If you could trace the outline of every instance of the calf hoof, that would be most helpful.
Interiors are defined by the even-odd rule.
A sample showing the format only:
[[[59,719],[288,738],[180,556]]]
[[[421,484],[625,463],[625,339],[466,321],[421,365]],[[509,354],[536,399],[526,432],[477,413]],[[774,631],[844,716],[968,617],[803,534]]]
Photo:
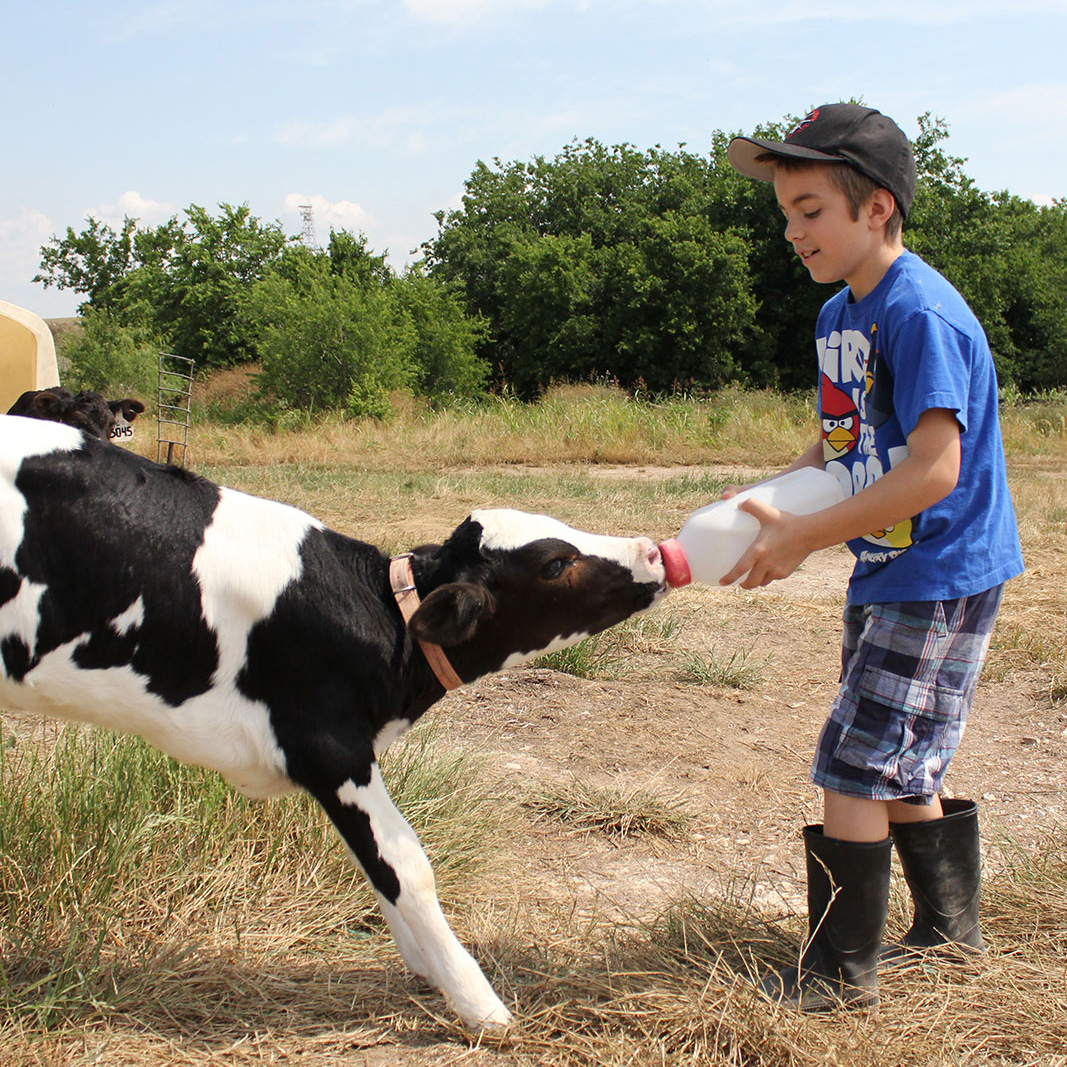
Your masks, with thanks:
[[[461,1018],[464,1026],[470,1032],[480,1034],[501,1034],[509,1027],[513,1020],[512,1015],[504,1005],[498,1001],[496,1005],[491,1007],[488,1011],[473,1014],[465,1012]]]

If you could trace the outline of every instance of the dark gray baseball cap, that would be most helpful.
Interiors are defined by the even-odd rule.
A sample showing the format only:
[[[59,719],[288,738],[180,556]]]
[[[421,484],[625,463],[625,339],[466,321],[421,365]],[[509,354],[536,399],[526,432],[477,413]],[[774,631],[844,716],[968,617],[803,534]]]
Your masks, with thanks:
[[[808,114],[781,142],[757,138],[735,137],[728,146],[728,160],[739,173],[765,181],[774,181],[773,167],[765,162],[757,162],[757,157],[765,153],[815,162],[845,162],[894,195],[902,214],[906,217],[913,201],[916,182],[916,168],[909,140],[893,120],[873,109],[850,103],[834,103],[820,106]]]

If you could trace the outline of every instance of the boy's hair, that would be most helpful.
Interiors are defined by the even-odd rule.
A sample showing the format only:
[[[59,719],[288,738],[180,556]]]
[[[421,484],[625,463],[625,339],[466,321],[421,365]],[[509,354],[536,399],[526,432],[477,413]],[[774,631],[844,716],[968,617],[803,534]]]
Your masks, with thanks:
[[[857,220],[863,206],[868,203],[877,189],[884,188],[847,163],[823,162],[786,157],[772,152],[765,152],[755,157],[755,162],[769,165],[787,172],[794,172],[812,168],[823,168],[833,183],[845,196],[852,220]],[[899,205],[894,196],[894,211],[885,224],[885,241],[894,241],[901,236],[903,217]]]

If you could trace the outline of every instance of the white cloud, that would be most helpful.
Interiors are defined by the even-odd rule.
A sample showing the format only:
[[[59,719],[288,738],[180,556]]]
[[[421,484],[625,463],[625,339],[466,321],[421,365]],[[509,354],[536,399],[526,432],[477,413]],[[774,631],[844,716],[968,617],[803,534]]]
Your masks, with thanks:
[[[170,203],[156,201],[144,198],[140,193],[131,190],[121,193],[115,203],[85,209],[84,216],[90,216],[116,229],[122,226],[125,216],[137,219],[141,228],[152,228],[165,222],[177,213],[177,209]]]
[[[951,128],[954,136],[959,132],[969,146],[982,145],[981,157],[974,151],[961,151],[961,155],[969,157],[967,172],[973,174],[982,188],[992,189],[1009,188],[1013,193],[1046,205],[1067,195],[1067,181],[1062,170],[1050,165],[1067,137],[1067,82],[1028,82],[1004,89],[961,96],[952,111]],[[991,129],[999,131],[994,139],[988,135]]]
[[[982,102],[981,111],[1025,122],[1026,127],[1041,131],[1040,136],[1045,139],[1062,135],[1067,124],[1067,82],[1033,82],[1015,86],[1000,92],[992,92]]]
[[[461,189],[454,193],[443,202],[442,209],[447,212],[458,210],[463,207],[463,199],[465,195],[465,190]]]
[[[712,9],[712,20],[734,26],[835,20],[841,22],[890,22],[913,25],[943,25],[974,21],[982,17],[1018,19],[1022,15],[1046,15],[1063,16],[1063,0],[941,0],[935,3],[924,0],[903,0],[892,8],[856,4],[850,0],[750,0],[746,5],[722,4]]]
[[[301,120],[286,124],[275,134],[278,142],[290,148],[326,151],[354,146],[360,149],[398,150],[410,157],[428,158],[445,138],[453,146],[459,140],[479,145],[486,141],[499,143],[502,135],[520,133],[524,142],[532,135],[551,135],[566,141],[595,126],[604,114],[618,114],[630,107],[627,100],[609,98],[552,108],[539,102],[536,106],[498,107],[487,111],[484,107],[443,107],[434,102],[422,107],[392,107],[372,116],[347,115],[323,120]]]
[[[303,120],[286,123],[278,132],[276,138],[283,145],[300,148],[329,148],[345,144],[351,137],[362,121],[350,116],[331,120]]]
[[[564,8],[576,11],[599,10],[607,16],[617,14],[620,7],[633,11],[645,6],[653,8],[694,8],[698,10],[697,22],[701,24],[756,25],[830,19],[851,22],[888,21],[925,25],[954,23],[984,17],[1017,19],[1021,14],[1063,16],[1064,0],[937,0],[901,0],[892,10],[855,4],[854,0],[752,0],[742,5],[722,0],[552,0],[404,0],[404,8],[412,17],[426,22],[459,26],[488,21],[495,16],[537,11],[550,7]]]
[[[243,29],[260,25],[271,27],[289,22],[293,17],[292,5],[280,2],[234,0],[222,5],[213,0],[163,0],[156,3],[113,3],[97,15],[98,34],[107,43],[123,44],[142,37],[172,40],[184,37],[202,38],[234,28]]]
[[[391,107],[374,116],[347,115],[325,120],[301,120],[284,124],[275,135],[278,142],[288,147],[307,149],[330,149],[354,144],[364,148],[401,147],[412,155],[419,155],[426,151],[429,140],[427,131],[449,128],[457,122],[464,120],[464,114],[456,109],[444,110],[433,103],[424,107]]]

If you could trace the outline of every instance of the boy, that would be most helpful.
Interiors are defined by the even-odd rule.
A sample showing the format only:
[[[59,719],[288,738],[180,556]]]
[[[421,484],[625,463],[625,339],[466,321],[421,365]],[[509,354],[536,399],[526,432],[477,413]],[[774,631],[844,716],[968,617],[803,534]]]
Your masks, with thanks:
[[[740,506],[762,523],[757,540],[723,581],[753,588],[787,576],[813,551],[846,541],[856,558],[845,606],[841,684],[818,743],[810,778],[823,790],[823,824],[804,828],[808,883],[809,937],[797,966],[769,975],[760,985],[776,1001],[806,1011],[877,1005],[877,964],[937,945],[984,951],[978,920],[979,850],[976,804],[939,798],[940,783],[961,737],[1005,582],[1024,570],[998,423],[996,374],[984,332],[962,298],[940,274],[904,248],[900,234],[914,195],[916,172],[909,141],[893,121],[870,108],[837,102],[815,109],[781,142],[739,137],[729,145],[729,161],[742,174],[773,183],[789,241],[815,280],[847,284],[823,306],[816,325],[821,437],[787,469],[819,465],[838,475],[846,500],[813,516],[795,516],[750,500]],[[914,922],[900,945],[880,949],[887,911],[891,848],[895,843],[915,906]]]

